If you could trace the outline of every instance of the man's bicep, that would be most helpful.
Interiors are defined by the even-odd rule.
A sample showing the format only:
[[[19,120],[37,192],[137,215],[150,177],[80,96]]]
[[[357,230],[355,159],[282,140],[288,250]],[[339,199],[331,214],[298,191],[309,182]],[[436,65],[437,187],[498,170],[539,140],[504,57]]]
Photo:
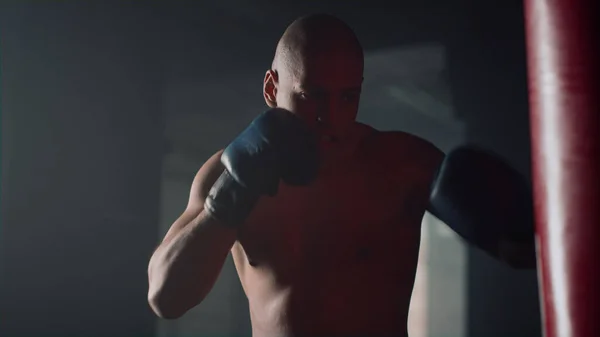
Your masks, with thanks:
[[[193,180],[190,190],[188,203],[183,213],[176,219],[167,232],[163,241],[168,241],[173,236],[195,219],[200,215],[204,208],[204,202],[211,187],[221,174],[223,172],[224,168],[220,160],[222,150],[216,153],[205,162],[196,174]]]
[[[211,188],[215,182],[224,171],[224,167],[220,160],[223,150],[220,150],[209,158],[196,174],[192,183],[189,196],[188,204],[186,210],[191,209],[197,211],[202,209],[206,198]]]

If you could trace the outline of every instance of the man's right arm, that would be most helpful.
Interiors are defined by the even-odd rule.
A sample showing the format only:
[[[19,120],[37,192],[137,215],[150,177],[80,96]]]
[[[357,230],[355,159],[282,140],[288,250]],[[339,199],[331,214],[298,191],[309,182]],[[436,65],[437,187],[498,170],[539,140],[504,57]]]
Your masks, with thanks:
[[[162,318],[171,319],[178,318],[200,303],[211,290],[222,268],[227,255],[236,239],[236,231],[233,227],[222,224],[204,211],[204,202],[211,187],[223,171],[225,167],[220,163],[221,150],[208,160],[197,173],[192,184],[188,205],[182,215],[175,221],[150,259],[148,270],[149,283],[148,300],[150,305],[155,313]]]
[[[301,118],[284,109],[270,109],[259,116],[221,152],[211,157],[199,171],[192,186],[189,204],[183,215],[174,223],[161,244],[151,258],[148,269],[149,281],[148,300],[154,311],[160,316],[166,318],[177,318],[201,302],[213,287],[227,255],[236,239],[236,229],[244,223],[261,196],[276,194],[280,180],[290,184],[303,185],[310,183],[316,176],[318,165],[315,136]]]

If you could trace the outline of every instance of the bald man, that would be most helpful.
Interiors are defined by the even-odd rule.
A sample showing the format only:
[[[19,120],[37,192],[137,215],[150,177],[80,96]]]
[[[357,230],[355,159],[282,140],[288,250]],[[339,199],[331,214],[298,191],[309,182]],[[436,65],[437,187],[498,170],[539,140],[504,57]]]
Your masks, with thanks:
[[[213,287],[228,253],[232,253],[237,271],[248,300],[254,336],[406,336],[408,311],[418,257],[422,216],[429,209],[469,242],[496,257],[511,263],[523,261],[517,251],[524,246],[531,252],[527,194],[522,181],[494,157],[476,149],[464,147],[445,155],[429,142],[403,132],[381,132],[356,121],[363,78],[363,51],[355,35],[345,23],[330,15],[311,15],[297,20],[288,27],[278,44],[272,66],[264,76],[263,95],[269,109],[260,115],[226,148],[215,153],[199,170],[192,184],[188,205],[182,215],[175,221],[149,262],[149,303],[158,316],[169,319],[178,318],[201,302]]]

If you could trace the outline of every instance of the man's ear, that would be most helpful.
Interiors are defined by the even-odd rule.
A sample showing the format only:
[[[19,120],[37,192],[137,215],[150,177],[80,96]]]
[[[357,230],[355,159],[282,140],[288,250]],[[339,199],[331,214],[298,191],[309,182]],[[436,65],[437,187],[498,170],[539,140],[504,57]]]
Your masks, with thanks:
[[[277,72],[273,70],[268,70],[265,75],[263,86],[263,94],[266,104],[271,108],[277,107],[276,96],[277,92],[278,76]]]

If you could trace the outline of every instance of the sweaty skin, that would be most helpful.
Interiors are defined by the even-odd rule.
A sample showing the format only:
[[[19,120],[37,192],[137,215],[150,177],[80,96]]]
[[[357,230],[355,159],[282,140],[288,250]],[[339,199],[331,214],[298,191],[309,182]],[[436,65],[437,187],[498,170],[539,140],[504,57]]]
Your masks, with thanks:
[[[353,31],[340,20],[327,15],[314,15],[301,18],[290,25],[279,41],[271,69],[265,73],[263,93],[267,106],[284,108],[303,118],[319,135],[321,166],[317,180],[308,186],[296,187],[281,184],[277,196],[261,198],[247,221],[234,234],[203,215],[202,205],[208,189],[223,170],[216,153],[200,170],[194,181],[187,210],[174,225],[152,259],[149,268],[150,293],[149,300],[156,313],[166,318],[176,318],[201,301],[212,286],[224,261],[224,255],[230,247],[241,283],[249,300],[253,335],[258,337],[307,336],[406,336],[408,309],[416,271],[422,219],[428,202],[429,190],[435,170],[443,159],[443,154],[428,142],[403,132],[381,132],[356,121],[363,75],[363,51]]]

